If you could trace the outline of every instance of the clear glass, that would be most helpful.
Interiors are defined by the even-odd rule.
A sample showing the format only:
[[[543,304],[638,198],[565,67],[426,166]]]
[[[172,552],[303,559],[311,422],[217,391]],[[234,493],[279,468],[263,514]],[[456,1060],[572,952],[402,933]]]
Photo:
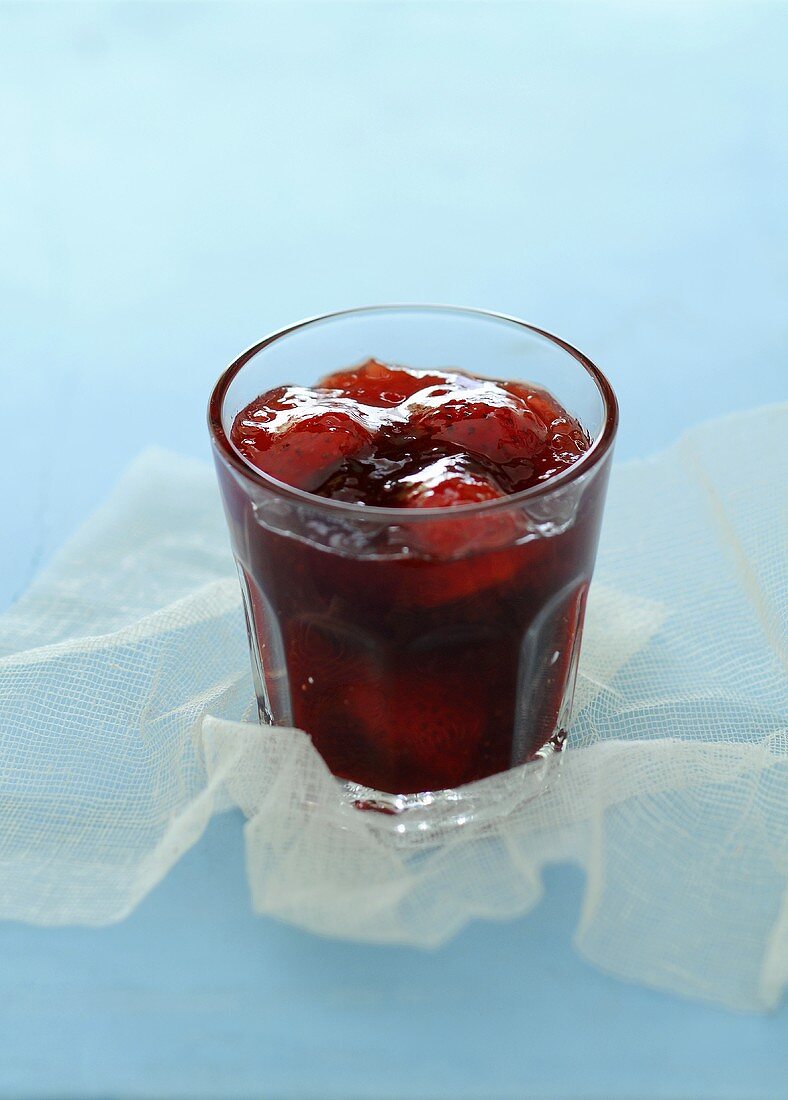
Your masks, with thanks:
[[[218,475],[242,586],[261,722],[306,729],[353,804],[392,815],[399,831],[479,816],[490,784],[468,790],[466,784],[522,765],[523,783],[543,782],[546,759],[562,746],[570,714],[587,592],[593,569],[617,419],[616,401],[608,381],[586,357],[558,338],[515,319],[476,310],[436,306],[384,306],[347,311],[305,321],[274,334],[240,356],[219,379],[210,402],[209,419]],[[486,377],[534,383],[552,392],[589,432],[593,445],[575,464],[550,481],[507,498],[453,508],[411,510],[369,507],[323,498],[289,487],[250,466],[229,441],[234,416],[260,393],[282,384],[312,385],[321,376],[371,358],[419,369],[456,368]]]

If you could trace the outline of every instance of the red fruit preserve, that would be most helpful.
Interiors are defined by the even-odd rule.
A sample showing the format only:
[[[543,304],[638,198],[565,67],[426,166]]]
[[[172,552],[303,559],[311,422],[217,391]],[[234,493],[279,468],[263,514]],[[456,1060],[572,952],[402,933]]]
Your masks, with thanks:
[[[546,390],[520,382],[496,381],[451,370],[414,370],[370,360],[324,378],[311,388],[283,384],[252,399],[234,416],[229,434],[236,464],[269,476],[250,487],[229,463],[218,463],[260,676],[257,688],[265,720],[306,729],[334,774],[375,790],[404,794],[454,787],[524,763],[550,741],[560,740],[568,712],[588,585],[593,565],[606,478],[560,478],[592,445],[585,428]],[[555,492],[525,494],[555,480]]]

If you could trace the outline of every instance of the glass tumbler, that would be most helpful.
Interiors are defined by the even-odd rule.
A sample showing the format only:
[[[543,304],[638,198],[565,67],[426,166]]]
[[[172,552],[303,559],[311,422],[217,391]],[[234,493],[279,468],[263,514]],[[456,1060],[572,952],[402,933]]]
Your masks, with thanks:
[[[261,722],[304,729],[339,781],[343,796],[359,807],[395,816],[398,830],[477,817],[493,785],[466,788],[468,783],[550,757],[563,743],[571,709],[587,593],[593,569],[617,421],[617,402],[608,381],[584,355],[558,338],[516,319],[477,310],[438,306],[383,306],[344,311],[307,320],[272,334],[241,355],[220,378],[210,399],[209,422],[218,476],[242,589]],[[312,385],[322,376],[371,358],[416,369],[455,369],[494,379],[533,383],[550,391],[590,434],[591,446],[574,464],[549,481],[504,498],[451,508],[382,508],[327,499],[293,488],[252,467],[231,444],[231,427],[236,414],[258,395],[281,384]]]

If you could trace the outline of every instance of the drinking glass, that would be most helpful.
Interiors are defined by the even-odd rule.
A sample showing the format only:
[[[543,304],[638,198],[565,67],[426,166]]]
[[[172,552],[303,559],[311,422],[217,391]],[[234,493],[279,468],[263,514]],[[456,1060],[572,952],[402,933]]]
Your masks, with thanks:
[[[309,319],[274,333],[242,354],[220,377],[210,400],[209,423],[220,486],[242,588],[260,722],[305,729],[338,780],[341,794],[357,806],[391,815],[400,831],[474,817],[494,795],[495,784],[466,785],[518,767],[526,783],[533,762],[545,761],[562,747],[570,717],[587,594],[594,563],[617,421],[617,404],[609,382],[584,355],[559,338],[516,319],[479,310],[439,306],[380,306],[345,311]],[[323,498],[285,484],[251,466],[230,442],[235,415],[257,396],[284,383],[309,387],[321,376],[372,359],[422,370],[455,369],[490,378],[532,383],[550,391],[587,431],[592,443],[576,462],[549,481],[504,498],[451,508],[384,508]]]

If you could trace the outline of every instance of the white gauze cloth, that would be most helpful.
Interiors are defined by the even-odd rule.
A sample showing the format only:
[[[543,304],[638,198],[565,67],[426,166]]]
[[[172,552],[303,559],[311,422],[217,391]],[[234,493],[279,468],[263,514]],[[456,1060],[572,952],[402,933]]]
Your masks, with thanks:
[[[522,802],[520,772],[484,781],[486,797],[509,809],[488,821],[404,845],[367,815],[340,804],[335,783],[305,733],[257,726],[238,584],[211,468],[161,451],[147,451],[133,464],[112,495],[15,607],[0,618],[0,916],[44,925],[109,923],[127,915],[201,835],[213,813],[237,804],[244,812],[248,876],[254,908],[316,932],[375,943],[440,945],[473,918],[505,918],[524,913],[539,901],[543,866],[568,860],[584,869],[587,884],[575,944],[581,953],[608,973],[740,1009],[761,1010],[777,1004],[788,975],[788,737],[786,713],[786,515],[784,441],[788,436],[788,406],[755,411],[699,427],[662,455],[614,468],[581,662],[575,717],[560,772],[536,798]]]

